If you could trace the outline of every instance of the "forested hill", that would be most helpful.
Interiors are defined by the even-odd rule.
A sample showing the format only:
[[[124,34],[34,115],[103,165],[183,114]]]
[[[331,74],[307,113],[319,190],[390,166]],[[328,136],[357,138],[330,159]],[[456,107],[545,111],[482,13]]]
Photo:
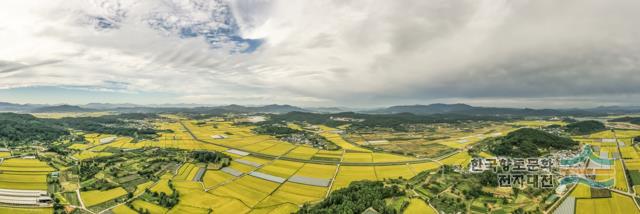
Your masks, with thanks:
[[[566,125],[565,130],[570,133],[574,135],[583,135],[590,134],[595,132],[602,131],[606,129],[605,125],[601,122],[592,120],[588,120],[586,121],[582,121],[573,123]]]
[[[69,133],[64,127],[46,120],[39,119],[31,115],[24,114],[4,113],[0,113],[0,139],[3,141],[8,141],[10,145],[21,142],[46,141],[53,141]]]
[[[640,125],[640,117],[620,117],[622,118],[618,118],[609,120],[609,122],[627,122],[633,124]]]
[[[76,112],[91,112],[98,111],[94,109],[82,108],[78,106],[66,105],[61,105],[59,106],[50,106],[42,107],[31,110],[32,113],[57,113]]]
[[[385,186],[383,182],[377,181],[353,181],[347,188],[340,189],[333,192],[326,198],[322,201],[313,205],[306,204],[296,213],[301,214],[324,213],[363,213],[367,208],[371,207],[383,214],[389,214],[396,213],[394,209],[386,205],[385,200],[387,198],[402,196],[406,194],[397,185]]]
[[[594,112],[578,109],[542,109],[520,108],[488,107],[482,107],[472,106],[465,104],[446,104],[436,103],[438,104],[422,105],[393,106],[386,108],[369,111],[364,113],[386,114],[409,113],[420,115],[447,114],[478,115],[495,116],[497,115],[504,116],[590,116],[603,115],[599,112]]]
[[[554,135],[540,130],[527,128],[523,128],[512,132],[503,137],[493,140],[493,144],[490,147],[490,151],[497,156],[502,156],[517,157],[521,158],[526,157],[538,157],[547,153],[551,149],[564,150],[577,148],[578,142],[574,141],[571,139]]]
[[[156,134],[156,130],[150,128],[138,127],[134,121],[139,120],[150,119],[158,117],[154,114],[131,114],[109,115],[98,117],[84,117],[53,119],[48,119],[38,118],[28,114],[4,113],[0,113],[0,141],[6,141],[13,145],[28,142],[52,142],[57,140],[61,137],[69,134],[69,129],[79,130],[87,132],[93,132],[125,136],[140,137],[151,136]]]

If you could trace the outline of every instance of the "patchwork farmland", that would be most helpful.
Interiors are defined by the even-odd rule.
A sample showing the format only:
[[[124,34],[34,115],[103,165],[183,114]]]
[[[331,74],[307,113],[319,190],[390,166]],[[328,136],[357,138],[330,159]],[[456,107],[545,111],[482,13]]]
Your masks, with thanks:
[[[151,116],[133,116],[136,125],[148,127],[156,133],[143,136],[114,134],[73,130],[72,136],[54,143],[57,149],[25,148],[5,149],[0,168],[0,200],[11,212],[142,213],[226,213],[230,210],[240,213],[289,213],[307,210],[324,204],[332,198],[371,188],[392,188],[377,193],[389,193],[395,196],[384,198],[385,209],[393,209],[395,213],[437,212],[458,212],[467,206],[471,213],[528,211],[533,212],[564,209],[562,197],[548,189],[516,195],[512,189],[478,185],[487,181],[480,175],[467,172],[474,157],[498,157],[486,144],[522,128],[547,130],[546,126],[566,125],[552,121],[474,122],[463,124],[433,124],[413,127],[409,130],[396,131],[386,128],[372,129],[298,122],[246,123],[242,116],[209,117],[196,119],[178,113]],[[629,196],[640,188],[640,155],[633,139],[639,132],[628,130],[594,132],[589,135],[571,135],[580,145],[593,145],[602,157],[615,158],[609,174],[599,174],[594,177],[599,181],[614,180],[609,197],[593,197],[595,190],[570,186],[565,194],[571,196],[575,202],[572,209],[582,212],[599,212],[598,207],[610,208],[620,206],[630,209],[634,203]],[[29,199],[15,194],[32,194]],[[455,200],[466,197],[475,198],[467,201]]]

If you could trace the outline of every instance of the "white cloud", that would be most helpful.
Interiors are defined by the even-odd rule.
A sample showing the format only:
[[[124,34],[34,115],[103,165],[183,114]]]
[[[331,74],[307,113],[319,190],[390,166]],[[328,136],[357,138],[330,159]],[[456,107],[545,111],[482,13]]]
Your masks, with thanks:
[[[640,16],[636,11],[640,3],[632,0],[599,1],[595,0],[541,1],[466,0],[398,1],[291,1],[242,0],[226,2],[177,0],[167,1],[101,0],[45,1],[28,0],[24,1],[2,1],[0,5],[0,71],[8,69],[12,72],[0,72],[0,89],[40,85],[92,87],[129,91],[164,92],[183,95],[175,101],[213,103],[289,103],[307,105],[359,105],[428,100],[463,100],[471,102],[478,99],[556,99],[577,95],[587,100],[609,95],[639,95],[640,29],[636,21]],[[252,53],[238,53],[234,50],[247,48],[248,43],[234,41],[231,37],[221,36],[207,38],[217,43],[210,45],[202,34],[194,37],[181,36],[180,28],[202,31],[219,28],[219,32],[233,31],[235,27],[223,18],[228,11],[238,24],[235,34],[243,39],[260,39],[265,42]],[[159,24],[148,20],[159,17],[164,21]]]

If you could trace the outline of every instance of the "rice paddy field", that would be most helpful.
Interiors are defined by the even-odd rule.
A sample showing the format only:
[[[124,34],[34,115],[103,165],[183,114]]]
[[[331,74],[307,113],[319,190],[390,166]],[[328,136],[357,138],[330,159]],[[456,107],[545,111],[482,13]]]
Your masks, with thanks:
[[[625,160],[625,164],[628,170],[640,170],[640,158],[636,158],[638,159]]]
[[[440,167],[440,165],[439,163],[431,162],[427,162],[425,163],[409,164],[409,166],[414,172],[418,173],[423,171],[432,170],[436,169]]]
[[[300,206],[308,202],[315,202],[324,199],[326,193],[328,189],[325,187],[320,187],[301,184],[290,182],[286,182],[280,186],[277,190],[253,208],[260,208],[271,207],[283,204],[292,204],[298,206]]]
[[[257,168],[253,166],[252,166],[237,162],[238,161],[232,161],[229,167],[236,170],[241,172],[246,173],[253,171]]]
[[[229,181],[235,177],[227,173],[217,170],[207,170],[203,177],[203,183],[207,189],[208,188],[209,188],[220,184],[224,182]]]
[[[269,141],[265,141],[254,144],[247,145],[240,148],[241,149],[247,151],[255,152],[259,152],[263,150],[267,149],[276,145],[279,144],[277,141],[271,140],[267,140]]]
[[[432,208],[426,204],[426,202],[420,199],[416,198],[412,198],[407,208],[405,209],[404,214],[435,214],[439,213],[437,212]]]
[[[251,207],[255,206],[261,201],[272,193],[280,184],[251,176],[243,176],[242,178],[238,179],[233,182],[219,187],[215,189],[210,191],[214,195],[222,197],[228,197],[237,199],[243,202],[246,206]]]
[[[88,144],[73,144],[67,148],[77,150],[83,150],[88,148],[92,146]]]
[[[515,129],[512,125],[500,123],[468,123],[470,124],[458,125],[439,124],[426,126],[421,130],[409,132],[399,132],[384,130],[377,130],[373,132],[361,133],[351,133],[345,137],[350,141],[361,145],[369,145],[387,152],[402,153],[410,154],[420,157],[428,157],[433,158],[445,155],[453,152],[456,150],[465,148],[485,138],[500,136]]]
[[[336,171],[337,167],[336,165],[311,164],[307,163],[298,170],[295,175],[297,176],[301,176],[305,177],[314,178],[328,179],[333,178],[334,175]]]
[[[2,151],[4,152],[0,152],[0,158],[4,158],[9,157],[11,156],[11,152],[7,151],[7,152]]]
[[[351,182],[361,180],[371,180],[373,181],[378,180],[375,170],[374,166],[340,166],[338,173],[333,183],[331,191],[333,191],[348,186]]]
[[[638,153],[634,147],[630,146],[622,146],[624,147],[620,147],[620,150],[622,158],[627,159],[639,159],[640,157],[638,154]]]
[[[588,185],[584,184],[578,183],[571,193],[571,197],[572,196],[576,198],[591,198],[591,193],[590,189],[591,189]]]
[[[440,161],[444,164],[451,165],[467,166],[470,162],[471,160],[471,156],[467,153],[469,152],[459,152]]]
[[[318,149],[306,146],[299,146],[289,152],[286,156],[287,157],[302,159],[309,160],[319,151]]]
[[[319,150],[312,158],[312,159],[327,160],[339,161],[343,159],[342,158],[344,151],[335,151]]]
[[[260,172],[276,176],[283,178],[287,178],[291,176],[300,168],[305,164],[302,163],[289,161],[277,160],[276,161],[259,169],[258,172]]]
[[[595,214],[603,213],[618,214],[634,214],[640,213],[635,205],[632,198],[622,195],[618,193],[612,192],[612,198],[598,198],[580,199],[576,199],[576,213]]]
[[[113,153],[107,152],[97,152],[86,150],[85,151],[81,151],[78,153],[72,155],[72,157],[82,161],[87,160],[93,159],[101,157],[105,157],[113,155]]]
[[[415,160],[415,158],[410,157],[406,156],[396,155],[395,154],[381,153],[375,152],[377,153],[372,153],[372,159],[374,163],[391,162],[397,162],[404,161]]]
[[[340,135],[340,134],[335,133],[335,132],[340,130],[333,128],[325,126],[317,126],[322,130],[319,134],[324,137],[328,140],[341,147],[342,149],[350,151],[368,152],[372,152],[370,150],[359,147],[352,144],[343,139]]]
[[[0,173],[0,189],[8,189],[31,190],[47,190],[47,175],[38,174],[32,175],[34,174],[14,174]]]
[[[168,195],[173,193],[171,192],[173,192],[168,185],[169,180],[173,177],[173,175],[169,173],[165,173],[167,174],[162,175],[160,179],[157,183],[157,184],[153,186],[150,190],[150,191],[157,192],[162,192]]]
[[[343,158],[343,162],[355,162],[368,163],[373,162],[373,157],[372,153],[349,152],[345,152]]]
[[[191,163],[186,163],[179,168],[178,172],[174,177],[173,179],[176,180],[180,180],[184,181],[185,180],[190,181],[195,177],[195,173],[198,171],[198,167]]]
[[[589,138],[596,139],[611,139],[615,138],[615,133],[609,130],[604,130],[606,131],[603,131],[595,133],[589,135]]]
[[[134,193],[132,194],[137,195],[142,194],[145,190],[146,189],[151,187],[151,186],[155,183],[151,181],[147,181],[147,182],[137,185]]]
[[[618,161],[615,161],[615,182],[614,187],[617,189],[624,191],[628,191],[627,180],[624,173],[624,169],[620,160],[616,160]]]
[[[22,172],[34,174],[47,174],[55,170],[46,163],[36,159],[29,159],[13,158],[4,160],[0,163],[0,171],[7,172],[13,172],[17,173]]]
[[[109,190],[103,191],[96,190],[83,192],[80,193],[82,200],[87,208],[88,207],[89,207],[101,204],[115,199],[126,195],[128,193],[123,188],[119,187],[118,188],[114,188]]]
[[[263,165],[268,163],[272,161],[269,160],[260,158],[249,155],[249,156],[240,157],[235,160],[240,160]]]
[[[293,204],[288,203],[284,203],[284,204],[277,205],[265,207],[255,207],[257,208],[251,210],[250,214],[258,214],[279,213],[295,213],[298,209],[299,207]]]
[[[640,130],[615,130],[615,134],[617,138],[632,138],[638,136],[640,136]]]
[[[567,124],[566,122],[560,121],[537,120],[524,120],[522,121],[518,121],[510,123],[507,124],[524,127],[536,128],[545,127],[551,125],[561,125],[563,126]]]
[[[49,214],[53,213],[53,208],[30,208],[10,207],[6,207],[0,206],[0,213],[21,214]]]
[[[99,145],[101,144],[101,140],[110,138],[115,137],[117,136],[109,134],[90,133],[89,134],[85,134],[83,135],[86,141],[91,145]]]
[[[131,204],[136,210],[140,209],[147,210],[151,213],[165,213],[169,210],[167,208],[151,203],[146,201],[140,200],[134,200]]]
[[[3,160],[0,164],[0,188],[3,189],[32,190],[47,190],[47,175],[55,170],[45,163],[36,159],[22,159],[14,158]]]
[[[233,197],[223,196],[219,196],[212,194],[209,192],[205,192],[201,189],[195,188],[185,188],[178,185],[177,189],[180,193],[180,202],[167,213],[174,213],[178,214],[187,213],[207,213],[208,209],[219,210],[221,211],[226,210],[231,210],[238,213],[248,213],[251,209],[240,200]],[[187,183],[192,183],[198,184],[194,182],[184,182]]]
[[[138,214],[138,212],[134,210],[123,204],[124,205],[120,205],[111,210],[114,214]]]
[[[374,166],[377,178],[382,180],[385,179],[392,179],[401,178],[408,179],[416,175],[408,165],[395,165],[391,166]]]
[[[277,143],[277,144],[266,149],[260,151],[260,153],[272,155],[276,156],[280,156],[286,153],[295,148],[295,146],[291,144],[282,142],[283,143]]]
[[[105,148],[110,147],[119,148],[123,147],[123,145],[127,144],[133,141],[133,138],[127,137],[121,137],[117,138],[113,141],[112,142],[99,145],[92,148],[90,149],[93,151],[103,151]]]

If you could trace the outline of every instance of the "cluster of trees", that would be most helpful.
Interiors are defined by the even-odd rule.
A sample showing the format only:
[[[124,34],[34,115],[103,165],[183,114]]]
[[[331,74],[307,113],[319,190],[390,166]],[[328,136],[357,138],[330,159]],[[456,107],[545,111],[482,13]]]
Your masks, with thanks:
[[[128,160],[122,156],[122,154],[116,154],[111,156],[95,158],[88,161],[81,161],[77,168],[73,168],[74,172],[80,175],[81,180],[88,180],[94,177],[98,173],[103,170],[105,166],[111,166],[118,162],[122,162]]]
[[[437,197],[430,200],[430,203],[440,211],[442,211],[445,213],[466,213],[467,211],[467,207],[463,199],[459,198],[449,197]]]
[[[169,195],[163,192],[157,193],[159,192],[152,192],[147,189],[145,191],[145,195],[146,193],[148,197],[142,197],[144,198],[148,198],[146,199],[151,200],[151,202],[170,209],[171,208],[178,204],[179,200],[179,193],[172,188],[173,192]],[[172,183],[170,183],[170,187],[172,187]]]
[[[486,170],[481,173],[473,174],[471,175],[477,178],[482,186],[496,187],[498,184],[497,178],[497,174],[490,170]]]
[[[540,130],[527,128],[523,128],[512,132],[503,137],[496,139],[494,144],[489,146],[491,152],[498,156],[505,156],[525,158],[528,157],[539,157],[544,151],[552,148],[561,150],[568,149],[574,149],[578,146],[578,142],[576,142],[571,139],[554,135]]]
[[[154,192],[150,190],[146,188],[144,194],[140,198],[151,203],[170,209],[179,203],[180,199],[180,195],[173,185],[172,181],[169,181],[168,184],[169,187],[173,192],[169,195],[163,192]],[[142,214],[150,214],[149,210],[141,207],[137,209],[133,207],[131,203],[127,203],[126,205]]]
[[[219,152],[201,151],[194,151],[193,153],[192,151],[192,156],[196,161],[206,163],[223,163],[223,167],[228,165],[229,163],[230,157],[225,154]]]
[[[396,197],[406,195],[397,185],[385,186],[383,182],[377,181],[357,181],[352,183],[348,187],[333,192],[324,200],[312,206],[306,203],[298,212],[299,214],[316,213],[361,213],[365,210],[370,207],[374,208],[378,212],[387,214],[397,212],[391,207],[387,206],[384,199],[387,198]]]
[[[570,133],[576,135],[583,135],[590,134],[595,132],[602,131],[606,129],[605,125],[601,122],[592,120],[588,120],[586,121],[582,121],[569,124],[565,126],[565,130]]]
[[[70,154],[71,152],[65,147],[67,146],[62,144],[58,144],[56,145],[51,145],[49,146],[47,151],[52,152],[54,152],[61,155],[65,156]]]
[[[293,129],[283,125],[279,124],[273,124],[265,123],[260,125],[253,129],[253,131],[259,134],[263,134],[277,136],[281,136],[293,134],[301,132],[300,130]]]

